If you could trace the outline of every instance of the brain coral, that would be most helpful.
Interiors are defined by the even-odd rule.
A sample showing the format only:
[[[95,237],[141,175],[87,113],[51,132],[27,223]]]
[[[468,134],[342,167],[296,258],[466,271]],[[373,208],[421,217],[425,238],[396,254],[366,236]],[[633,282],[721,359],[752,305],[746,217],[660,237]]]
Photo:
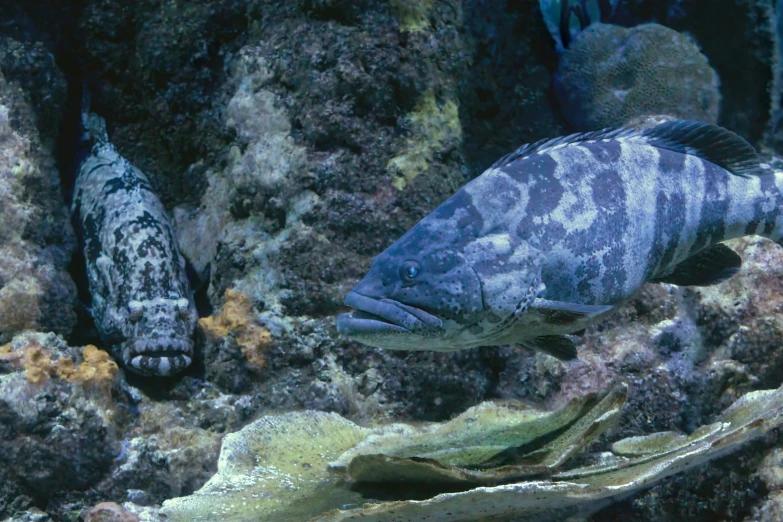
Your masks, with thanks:
[[[622,125],[632,118],[653,114],[663,114],[713,123],[717,122],[720,98],[717,75],[695,43],[689,36],[657,24],[645,24],[630,28],[606,24],[593,24],[584,30],[561,56],[555,79],[555,90],[567,118],[577,130],[589,130]]]

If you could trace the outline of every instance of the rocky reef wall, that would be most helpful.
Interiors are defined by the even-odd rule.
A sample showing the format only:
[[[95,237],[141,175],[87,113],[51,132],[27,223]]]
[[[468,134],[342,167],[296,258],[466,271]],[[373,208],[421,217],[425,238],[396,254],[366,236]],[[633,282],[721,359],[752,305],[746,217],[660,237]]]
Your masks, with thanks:
[[[0,485],[0,519],[81,520],[92,506],[104,501],[155,507],[167,499],[193,493],[216,471],[221,438],[269,412],[308,409],[335,412],[359,423],[384,420],[443,421],[485,400],[518,400],[550,409],[620,379],[630,383],[628,403],[615,430],[595,443],[665,430],[688,432],[706,423],[747,391],[779,387],[783,255],[775,245],[753,238],[733,244],[745,261],[741,274],[725,284],[701,290],[651,284],[615,317],[587,331],[578,362],[566,364],[513,347],[484,348],[450,354],[392,352],[368,348],[338,336],[333,326],[344,296],[376,255],[486,166],[521,144],[571,131],[553,92],[552,78],[559,61],[536,1],[431,0],[374,2],[337,0],[178,2],[172,0],[41,2],[0,5],[7,23],[0,27],[0,382]],[[76,287],[67,268],[75,248],[57,162],[68,78],[82,77],[91,88],[93,109],[107,119],[110,137],[122,154],[147,174],[175,221],[182,251],[200,271],[211,265],[210,301],[217,312],[200,323],[198,357],[188,374],[170,381],[141,380],[113,367],[90,348],[76,349],[46,331],[68,337],[76,323]],[[593,520],[666,520],[688,515],[694,520],[758,518],[775,508],[775,485],[755,472],[778,441],[774,433],[701,471],[668,479],[649,491],[595,515]],[[716,12],[733,13],[737,37],[716,40],[704,28],[713,17],[699,10],[676,16],[668,25],[691,35],[720,77],[720,122],[759,144],[769,121],[770,99],[763,86],[772,79],[764,3],[722,1]]]

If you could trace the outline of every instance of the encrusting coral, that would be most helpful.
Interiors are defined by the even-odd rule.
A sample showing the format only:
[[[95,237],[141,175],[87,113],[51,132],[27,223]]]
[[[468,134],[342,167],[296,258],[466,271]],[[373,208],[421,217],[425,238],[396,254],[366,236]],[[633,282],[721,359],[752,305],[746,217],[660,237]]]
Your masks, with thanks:
[[[118,366],[108,353],[92,345],[88,345],[83,348],[81,355],[82,360],[78,362],[66,355],[56,355],[33,339],[29,339],[27,343],[15,348],[9,343],[0,347],[0,358],[15,369],[25,371],[27,381],[32,384],[41,384],[52,378],[59,378],[71,383],[76,383],[86,387],[94,387],[108,392],[114,382],[119,370]]]
[[[225,304],[219,314],[200,319],[199,324],[209,341],[215,342],[221,339],[231,336],[235,339],[247,361],[249,368],[255,371],[262,371],[266,365],[266,353],[272,341],[269,331],[258,323],[256,313],[249,298],[245,295],[229,288],[225,293]]]

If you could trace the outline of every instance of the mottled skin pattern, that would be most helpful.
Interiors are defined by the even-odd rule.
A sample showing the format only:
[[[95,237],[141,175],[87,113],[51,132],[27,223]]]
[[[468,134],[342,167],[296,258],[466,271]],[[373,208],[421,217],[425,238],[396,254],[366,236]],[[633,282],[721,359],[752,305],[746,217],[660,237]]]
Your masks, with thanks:
[[[730,277],[739,267],[739,258],[725,247],[706,248],[724,240],[757,233],[777,241],[783,237],[783,173],[761,172],[754,149],[737,136],[718,127],[690,122],[676,122],[649,131],[623,130],[568,137],[526,147],[503,159],[456,193],[375,259],[369,273],[346,298],[346,304],[358,310],[338,317],[338,330],[368,345],[394,349],[446,351],[488,345],[519,343],[547,350],[543,340],[579,331],[632,297],[645,282],[672,280],[679,264],[695,255],[727,250],[736,262],[724,261],[726,271],[718,273],[708,282],[680,284],[713,284]],[[741,157],[732,161],[733,150]]]
[[[105,347],[132,372],[144,375],[168,376],[179,372],[188,366],[192,360],[194,327],[198,318],[185,270],[185,262],[178,249],[173,229],[162,203],[154,193],[146,176],[122,157],[108,140],[102,120],[94,114],[84,118],[92,148],[77,170],[72,208],[73,218],[82,243],[92,301],[91,311]]]

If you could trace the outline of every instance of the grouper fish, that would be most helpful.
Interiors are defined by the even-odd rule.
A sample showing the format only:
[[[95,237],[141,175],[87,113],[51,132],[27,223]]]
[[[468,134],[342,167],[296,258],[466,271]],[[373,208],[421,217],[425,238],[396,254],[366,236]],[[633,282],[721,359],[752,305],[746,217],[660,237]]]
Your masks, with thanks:
[[[577,357],[574,335],[629,300],[647,281],[700,286],[718,284],[738,272],[742,258],[720,241],[747,235],[761,235],[778,242],[783,238],[783,174],[763,168],[753,147],[736,134],[717,126],[683,120],[668,122],[646,130],[624,128],[571,135],[524,146],[502,158],[452,196],[376,257],[368,273],[346,297],[344,303],[355,310],[338,316],[337,331],[368,345],[390,349],[451,351],[482,346],[517,344],[541,350],[565,360]]]
[[[103,344],[129,371],[142,375],[165,376],[176,374],[190,365],[193,355],[193,335],[198,317],[186,270],[185,261],[178,248],[173,227],[163,205],[144,174],[121,156],[109,140],[103,119],[85,110],[81,117],[82,135],[80,145],[84,150],[77,164],[72,206],[72,219],[83,250],[91,299],[90,309]]]

